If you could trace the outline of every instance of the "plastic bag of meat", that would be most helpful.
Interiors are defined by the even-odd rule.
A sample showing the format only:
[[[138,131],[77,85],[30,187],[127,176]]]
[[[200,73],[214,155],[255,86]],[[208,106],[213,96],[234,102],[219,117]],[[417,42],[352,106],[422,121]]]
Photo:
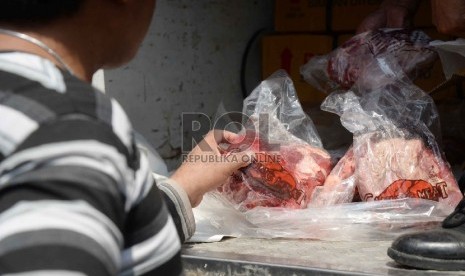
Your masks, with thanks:
[[[341,203],[340,198],[334,199],[330,189],[343,190],[347,185],[346,180],[351,177],[363,201],[371,201],[406,198],[421,198],[439,202],[439,206],[445,210],[454,208],[462,196],[452,172],[439,147],[434,134],[439,133],[438,114],[432,98],[411,83],[398,66],[380,57],[365,68],[363,74],[350,92],[335,92],[328,96],[322,105],[323,109],[340,115],[343,126],[355,135],[352,150],[337,164],[335,168],[350,168],[345,170],[333,171],[324,186],[326,190],[320,193],[320,202]],[[371,72],[379,77],[378,81],[371,81]],[[349,199],[354,190],[351,186],[346,192]]]
[[[356,196],[355,175],[354,177],[355,170],[355,166],[353,148],[351,147],[339,161],[327,177],[325,181],[324,185],[316,187],[312,197],[311,204],[314,206],[326,206],[352,202]]]
[[[322,147],[321,141],[310,118],[303,111],[297,97],[292,81],[284,71],[279,71],[261,83],[244,102],[243,112],[247,117],[243,123],[245,130],[237,141],[232,141],[224,150],[225,154],[236,151],[251,150],[256,153],[252,163],[235,174],[218,190],[242,211],[254,208],[258,206],[296,208],[306,208],[315,187],[323,184],[331,169],[331,157]]]
[[[397,63],[401,69],[412,81],[418,77],[429,71],[437,58],[437,54],[429,44],[431,40],[426,34],[420,31],[414,31],[402,29],[381,29],[379,30],[366,32],[355,36],[326,56],[317,56],[313,58],[301,69],[301,73],[305,80],[318,89],[327,93],[337,90],[348,90],[356,83],[364,69],[368,65],[376,58],[384,58]],[[373,80],[377,80],[378,76],[372,74]]]

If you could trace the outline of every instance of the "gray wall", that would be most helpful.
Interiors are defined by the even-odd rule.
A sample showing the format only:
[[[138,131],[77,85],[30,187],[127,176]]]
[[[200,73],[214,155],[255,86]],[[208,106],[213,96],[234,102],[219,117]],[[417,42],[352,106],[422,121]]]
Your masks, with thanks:
[[[118,99],[131,118],[134,126],[161,154],[170,169],[176,168],[180,161],[180,151],[182,133],[180,117],[182,112],[203,112],[212,116],[222,102],[228,110],[241,110],[242,98],[240,83],[240,70],[241,58],[247,42],[258,29],[265,27],[272,28],[273,0],[159,0],[152,25],[137,57],[128,65],[120,69],[105,71],[105,84],[107,93]],[[249,81],[255,85],[259,80],[259,57],[258,42],[251,55],[252,67],[247,71]]]

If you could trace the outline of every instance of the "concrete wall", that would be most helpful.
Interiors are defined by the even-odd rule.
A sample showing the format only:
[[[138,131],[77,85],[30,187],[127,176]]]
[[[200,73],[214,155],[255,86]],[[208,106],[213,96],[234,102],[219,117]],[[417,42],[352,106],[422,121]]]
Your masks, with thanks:
[[[240,85],[240,71],[241,59],[248,40],[257,30],[265,27],[272,28],[273,0],[159,0],[152,25],[138,55],[132,63],[120,69],[105,71],[105,85],[107,93],[118,99],[131,118],[135,128],[154,146],[166,161],[170,170],[176,168],[180,161],[181,133],[181,112],[203,112],[212,116],[222,102],[228,110],[241,110],[242,96]],[[251,60],[252,64],[248,70],[249,80],[254,86],[259,80],[259,53],[257,45],[252,52]]]

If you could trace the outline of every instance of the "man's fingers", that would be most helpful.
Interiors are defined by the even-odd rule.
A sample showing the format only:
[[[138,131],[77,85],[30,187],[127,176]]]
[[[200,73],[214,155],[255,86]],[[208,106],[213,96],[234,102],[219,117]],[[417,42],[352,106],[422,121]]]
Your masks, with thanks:
[[[231,174],[232,173],[242,168],[247,166],[254,160],[255,156],[255,153],[251,151],[243,151],[245,152],[240,152],[231,154],[228,159],[229,159],[228,170]]]
[[[240,140],[242,136],[235,133],[229,132],[225,132],[224,134],[224,138],[223,142],[232,143],[236,143]]]
[[[235,133],[229,131],[223,130],[214,130],[213,132],[212,130],[214,141],[217,143],[230,143],[228,144],[234,143],[239,140],[241,136]]]

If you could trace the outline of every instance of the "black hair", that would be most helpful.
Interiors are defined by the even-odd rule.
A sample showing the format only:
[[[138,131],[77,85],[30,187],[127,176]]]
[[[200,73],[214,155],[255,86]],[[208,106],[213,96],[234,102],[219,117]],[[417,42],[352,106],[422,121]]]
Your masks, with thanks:
[[[63,17],[72,15],[78,11],[81,5],[84,0],[0,0],[0,22],[13,24],[20,23],[24,24],[35,23],[46,23]]]

